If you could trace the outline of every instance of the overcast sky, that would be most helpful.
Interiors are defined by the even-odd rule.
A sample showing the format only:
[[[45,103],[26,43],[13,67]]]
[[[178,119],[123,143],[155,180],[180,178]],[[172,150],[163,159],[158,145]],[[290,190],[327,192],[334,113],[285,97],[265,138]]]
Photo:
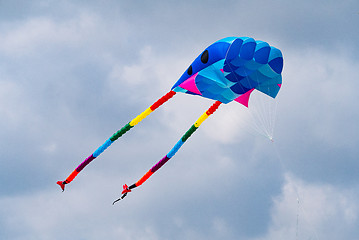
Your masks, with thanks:
[[[235,239],[258,240],[295,239],[357,240],[359,233],[359,149],[358,75],[359,63],[359,4],[358,0],[332,1],[256,1],[77,1],[0,1],[0,239],[66,239],[144,239],[148,240],[167,239]],[[114,207],[110,203],[119,196],[124,183],[132,184],[167,153],[193,123],[214,101],[180,93],[121,138],[92,163],[62,192],[55,182],[65,179],[73,169],[118,130],[169,90],[190,64],[209,44],[228,36],[247,36],[266,41],[282,51],[284,58],[283,84],[278,96],[274,142],[245,130],[243,106],[233,103],[225,104],[199,128],[172,160],[141,186]]]

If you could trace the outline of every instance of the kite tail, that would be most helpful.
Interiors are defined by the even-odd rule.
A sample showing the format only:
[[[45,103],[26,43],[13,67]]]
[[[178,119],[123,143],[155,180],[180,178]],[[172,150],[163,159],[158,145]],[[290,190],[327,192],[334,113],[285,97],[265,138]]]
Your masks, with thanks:
[[[65,187],[66,186],[64,185],[69,183],[76,177],[79,172],[104,151],[115,141],[129,130],[140,122],[160,106],[166,102],[173,97],[176,93],[177,92],[171,91],[170,91],[159,99],[147,109],[127,124],[115,133],[102,145],[92,154],[83,161],[66,179],[65,181],[58,181],[57,183],[61,188],[64,192]]]
[[[207,118],[217,110],[221,103],[220,101],[216,101],[206,112],[201,115],[198,119],[182,137],[170,151],[167,155],[166,155],[156,164],[140,179],[135,183],[129,186],[129,187],[125,184],[123,187],[122,196],[118,199],[113,202],[113,204],[122,199],[126,196],[128,192],[131,192],[131,190],[141,185],[154,173],[160,168],[170,159],[175,155],[185,142],[198,128]]]

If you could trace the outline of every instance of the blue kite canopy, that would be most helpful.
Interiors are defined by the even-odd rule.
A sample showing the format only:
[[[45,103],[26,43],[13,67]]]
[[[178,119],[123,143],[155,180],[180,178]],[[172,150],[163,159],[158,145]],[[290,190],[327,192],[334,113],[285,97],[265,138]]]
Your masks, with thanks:
[[[214,43],[207,48],[197,57],[171,89],[176,92],[182,92],[190,94],[200,95],[204,97],[220,101],[223,103],[228,103],[234,100],[248,107],[249,95],[255,89],[275,98],[278,93],[282,83],[281,73],[283,68],[283,59],[281,51],[265,42],[261,41],[257,41],[252,38],[246,37],[229,37],[220,40]]]

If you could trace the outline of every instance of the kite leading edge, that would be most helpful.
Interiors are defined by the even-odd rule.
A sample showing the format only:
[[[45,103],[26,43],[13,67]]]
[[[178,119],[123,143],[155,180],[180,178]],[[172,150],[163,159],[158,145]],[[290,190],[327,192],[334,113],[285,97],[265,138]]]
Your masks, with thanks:
[[[248,37],[229,37],[220,40],[207,47],[192,63],[173,86],[170,91],[139,115],[115,133],[101,146],[92,154],[81,163],[64,181],[58,181],[57,183],[64,192],[65,185],[71,182],[78,174],[85,167],[111,145],[116,140],[140,122],[160,106],[169,100],[178,92],[194,95],[198,95],[205,98],[211,99],[216,101],[191,127],[174,146],[170,152],[155,165],[140,179],[135,183],[129,186],[123,185],[122,196],[112,204],[122,199],[133,189],[141,185],[155,172],[174,156],[184,143],[211,114],[213,114],[222,103],[226,104],[235,101],[247,107],[252,92],[256,90],[269,96],[274,99],[280,90],[282,83],[283,56],[280,50],[263,41],[259,41]]]

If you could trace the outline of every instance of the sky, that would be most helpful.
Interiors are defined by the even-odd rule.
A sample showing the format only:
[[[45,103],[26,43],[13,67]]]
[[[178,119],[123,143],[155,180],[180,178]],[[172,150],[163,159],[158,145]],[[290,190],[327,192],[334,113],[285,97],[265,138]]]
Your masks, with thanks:
[[[359,127],[358,97],[359,39],[359,1],[327,1],[257,1],[171,1],[14,1],[0,0],[0,239],[66,239],[144,239],[148,240],[177,239],[238,239],[253,240],[298,239],[355,240],[359,234],[359,164],[358,157]],[[83,170],[64,192],[55,184],[59,180],[64,180],[74,168],[118,130],[168,91],[196,57],[211,43],[228,36],[246,36],[265,41],[281,50],[284,57],[283,84],[277,100],[274,142],[250,131],[243,106],[233,103],[224,105],[202,125],[173,158],[144,184],[132,192],[122,201],[113,206],[112,201],[120,196],[123,183],[132,184],[168,152],[193,123],[214,101],[194,96],[179,94],[126,134]]]

